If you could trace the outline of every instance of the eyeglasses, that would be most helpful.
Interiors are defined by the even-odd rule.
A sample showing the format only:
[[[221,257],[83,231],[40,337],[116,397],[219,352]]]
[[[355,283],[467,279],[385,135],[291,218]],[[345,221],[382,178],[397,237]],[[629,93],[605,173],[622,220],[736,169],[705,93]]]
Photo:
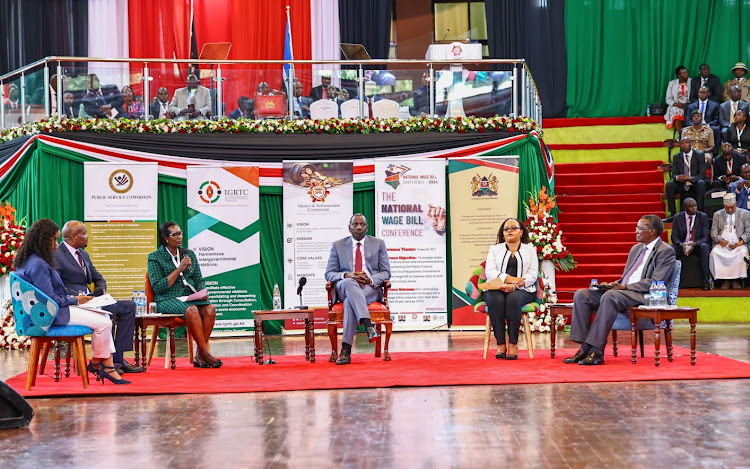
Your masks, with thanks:
[[[179,237],[183,235],[183,232],[181,231],[178,231],[168,234],[169,237]]]
[[[515,231],[521,230],[522,228],[518,226],[508,226],[510,227],[505,227],[503,230],[503,232],[508,233]]]

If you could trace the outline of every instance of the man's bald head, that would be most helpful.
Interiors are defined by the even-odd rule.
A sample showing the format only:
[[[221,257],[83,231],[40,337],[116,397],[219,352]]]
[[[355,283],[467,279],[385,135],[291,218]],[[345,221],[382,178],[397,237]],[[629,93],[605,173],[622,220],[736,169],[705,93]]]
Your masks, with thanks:
[[[83,222],[76,220],[71,220],[65,223],[61,231],[63,241],[72,247],[77,249],[86,247],[88,239],[86,226]]]

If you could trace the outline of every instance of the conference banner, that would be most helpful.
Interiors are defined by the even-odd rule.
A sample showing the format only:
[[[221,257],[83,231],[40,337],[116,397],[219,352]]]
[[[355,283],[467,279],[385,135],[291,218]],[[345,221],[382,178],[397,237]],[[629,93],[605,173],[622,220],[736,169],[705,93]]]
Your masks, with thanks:
[[[394,322],[394,330],[424,330],[447,325],[446,224],[445,160],[422,159],[418,160],[376,160],[375,165],[375,192],[376,236],[385,241],[389,254],[392,287],[389,294],[389,304]]]
[[[283,161],[283,169],[284,261],[284,308],[293,308],[299,304],[299,298],[296,294],[299,280],[305,276],[306,282],[303,292],[303,303],[308,306],[327,306],[327,293],[325,289],[325,273],[333,242],[349,235],[348,225],[353,212],[353,161]]]
[[[519,156],[499,156],[478,158],[450,158],[448,167],[450,194],[450,212],[452,275],[452,325],[484,325],[486,319],[484,315],[473,312],[473,299],[466,294],[466,286],[478,266],[485,261],[490,247],[496,243],[499,227],[506,218],[517,217],[519,177]]]
[[[260,237],[259,200],[259,168],[254,166],[235,167],[207,166],[187,166],[188,246],[195,253],[208,288],[210,300],[217,310],[215,331],[229,333],[247,331],[253,327],[252,312],[260,307]]]
[[[84,219],[87,223],[88,241],[87,251],[97,269],[107,281],[107,292],[119,300],[130,299],[134,290],[144,290],[147,267],[147,255],[157,248],[158,163],[136,163],[84,162]]]

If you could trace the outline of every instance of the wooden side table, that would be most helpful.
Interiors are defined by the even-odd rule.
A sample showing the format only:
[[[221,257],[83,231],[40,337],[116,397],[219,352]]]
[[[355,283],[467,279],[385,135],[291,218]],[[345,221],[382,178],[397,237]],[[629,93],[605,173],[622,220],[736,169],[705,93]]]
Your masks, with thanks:
[[[555,359],[555,346],[556,336],[555,319],[558,315],[562,315],[568,319],[572,322],[573,308],[572,302],[571,304],[554,304],[550,305],[550,313],[553,323],[552,327],[550,329],[550,357]]]
[[[305,319],[305,359],[311,363],[315,363],[314,326],[314,317],[315,309],[290,309],[288,310],[269,310],[253,311],[255,326],[255,332],[254,336],[255,342],[255,360],[259,365],[263,365],[263,329],[262,324],[264,320]]]
[[[660,364],[660,334],[662,321],[666,320],[665,335],[665,340],[667,348],[667,357],[669,362],[673,361],[671,326],[670,325],[670,320],[679,319],[688,319],[690,322],[691,344],[691,365],[695,365],[696,332],[697,314],[698,308],[686,307],[653,308],[639,307],[630,307],[631,326],[632,364],[636,363],[637,334],[636,327],[638,320],[643,318],[652,319],[655,325],[655,365],[657,368]]]
[[[134,355],[135,366],[142,366],[145,373],[147,366],[147,356],[146,331],[149,326],[167,327],[169,332],[170,356],[170,364],[173,371],[176,367],[174,333],[175,327],[177,327],[176,320],[182,316],[178,315],[163,315],[150,315],[135,318]],[[142,358],[139,364],[139,350],[140,350]]]

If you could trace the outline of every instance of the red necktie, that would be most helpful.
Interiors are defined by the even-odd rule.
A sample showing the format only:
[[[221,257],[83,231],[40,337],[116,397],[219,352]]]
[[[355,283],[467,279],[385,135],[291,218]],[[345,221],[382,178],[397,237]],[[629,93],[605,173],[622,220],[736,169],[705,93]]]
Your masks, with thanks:
[[[683,83],[681,86],[681,92],[682,96],[685,96],[685,86]]]
[[[84,274],[86,273],[86,268],[79,251],[76,251],[76,256],[78,260],[79,264],[83,270]]]
[[[728,176],[732,174],[732,165],[733,161],[732,160],[728,160],[727,163],[727,170],[728,168],[727,174]]]
[[[328,99],[328,96],[327,89],[324,85],[322,88],[322,99]]]
[[[689,222],[688,231],[688,242],[692,242],[694,239],[694,229],[693,216],[689,214],[688,218]]]
[[[355,271],[358,272],[362,272],[363,270],[363,262],[361,248],[361,243],[357,242],[355,257]],[[365,288],[367,286],[364,284],[360,284],[361,288]]]

